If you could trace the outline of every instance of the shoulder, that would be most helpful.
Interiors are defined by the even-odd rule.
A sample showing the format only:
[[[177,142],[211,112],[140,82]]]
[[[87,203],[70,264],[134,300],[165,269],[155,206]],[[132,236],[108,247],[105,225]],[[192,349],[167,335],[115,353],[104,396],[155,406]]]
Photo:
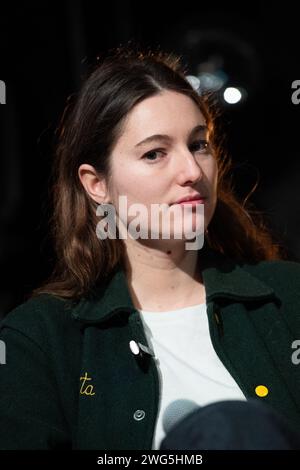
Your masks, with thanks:
[[[266,284],[273,288],[275,292],[284,297],[290,294],[298,296],[300,302],[300,263],[295,261],[279,260],[266,260],[255,264],[243,264],[242,268],[252,275],[258,278]]]
[[[242,267],[248,271],[261,277],[267,278],[271,280],[273,279],[287,281],[286,275],[289,279],[292,277],[298,280],[300,279],[300,263],[295,261],[279,260],[265,260],[259,262],[255,264],[243,264]]]
[[[72,316],[72,309],[74,305],[71,301],[54,296],[50,294],[41,294],[27,300],[9,312],[0,323],[0,329],[1,335],[7,334],[7,330],[14,330],[19,332],[36,342],[40,343],[46,340],[46,336],[55,335],[71,327],[75,320]]]

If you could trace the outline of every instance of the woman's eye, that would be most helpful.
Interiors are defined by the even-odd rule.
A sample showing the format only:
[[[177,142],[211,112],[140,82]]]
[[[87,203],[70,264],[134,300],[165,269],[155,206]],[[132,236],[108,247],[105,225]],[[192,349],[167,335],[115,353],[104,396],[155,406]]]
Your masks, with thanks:
[[[164,153],[161,150],[157,149],[158,150],[153,150],[149,152],[148,152],[141,158],[149,160],[150,161],[154,161],[158,160],[154,157],[159,153]],[[152,158],[153,156],[154,158]]]
[[[207,140],[200,140],[195,142],[191,145],[191,149],[196,150],[194,151],[199,151],[205,153],[203,152],[207,151],[209,144]]]
[[[193,151],[198,151],[202,153],[204,153],[207,151],[209,144],[207,140],[202,140],[195,141],[192,145],[191,143],[190,150]],[[158,153],[164,155],[164,152],[160,149],[156,149],[146,153],[142,158],[152,162],[156,162],[156,161],[160,160],[160,158],[156,158]]]

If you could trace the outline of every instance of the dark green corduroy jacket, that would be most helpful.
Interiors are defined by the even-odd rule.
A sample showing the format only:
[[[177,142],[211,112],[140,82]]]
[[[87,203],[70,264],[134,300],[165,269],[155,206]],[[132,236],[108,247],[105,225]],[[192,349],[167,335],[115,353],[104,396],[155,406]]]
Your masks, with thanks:
[[[116,270],[107,283],[91,291],[91,295],[83,298],[77,304],[46,294],[30,299],[8,314],[1,325],[0,338],[6,345],[6,364],[0,364],[0,449],[48,449],[151,450],[159,401],[159,379],[154,358],[146,353],[140,359],[132,353],[128,343],[132,340],[148,345],[139,313],[132,304],[124,272],[121,268]],[[264,261],[255,265],[234,263],[224,256],[210,252],[202,273],[206,291],[207,312],[212,343],[220,359],[236,381],[247,398],[253,397],[268,403],[287,418],[300,432],[300,366],[292,361],[292,343],[300,337],[300,264],[292,261]],[[256,393],[258,385],[263,385],[268,394],[260,398]]]

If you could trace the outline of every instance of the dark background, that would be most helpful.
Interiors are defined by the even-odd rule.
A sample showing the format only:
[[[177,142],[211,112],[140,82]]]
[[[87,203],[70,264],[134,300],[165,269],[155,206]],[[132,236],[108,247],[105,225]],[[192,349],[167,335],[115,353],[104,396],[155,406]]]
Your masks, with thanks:
[[[0,264],[1,268],[0,311],[2,315],[23,301],[25,295],[40,284],[50,273],[53,253],[48,237],[47,210],[48,183],[53,147],[53,135],[68,96],[77,91],[88,68],[98,55],[131,39],[146,47],[159,46],[163,49],[182,54],[192,73],[196,72],[197,64],[215,54],[222,58],[224,69],[228,76],[228,84],[245,87],[248,98],[235,105],[223,105],[228,148],[234,162],[234,173],[237,193],[245,197],[258,179],[258,187],[251,199],[265,214],[274,231],[283,239],[292,260],[300,261],[300,182],[299,131],[300,105],[291,104],[292,82],[300,78],[300,64],[299,37],[300,15],[294,3],[248,2],[205,2],[193,1],[178,3],[163,0],[147,2],[129,0],[100,2],[78,0],[13,2],[1,5],[0,22],[0,79],[6,82],[6,104],[0,106],[0,147],[1,157],[0,187],[1,193],[0,216]]]

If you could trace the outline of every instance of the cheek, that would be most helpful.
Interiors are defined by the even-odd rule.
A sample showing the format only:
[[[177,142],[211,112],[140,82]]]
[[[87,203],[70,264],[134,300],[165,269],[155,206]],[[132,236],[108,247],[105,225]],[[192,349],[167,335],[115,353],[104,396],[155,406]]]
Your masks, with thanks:
[[[212,188],[212,189],[216,189],[217,185],[218,177],[218,168],[217,163],[215,159],[213,159],[208,166],[207,171],[207,176]]]
[[[154,179],[148,175],[144,175],[139,171],[129,171],[125,166],[124,168],[120,167],[119,172],[115,174],[112,187],[115,197],[122,196],[127,196],[129,202],[133,203],[138,202],[147,205],[156,200],[160,202],[160,199],[163,185],[160,179]]]
[[[136,178],[133,177],[132,173],[126,165],[119,164],[117,169],[115,164],[113,168],[111,184],[111,191],[114,195],[114,199],[116,199],[120,196],[126,196],[130,197],[130,194],[135,192],[136,184],[137,183]]]
[[[141,181],[137,178],[125,178],[125,174],[121,176],[123,177],[116,181],[113,188],[113,199],[117,205],[121,196],[125,197],[128,208],[133,204],[138,203],[148,206],[151,200],[153,192],[152,190],[148,190],[149,184],[149,180],[145,181]],[[147,188],[147,190],[144,189]]]

